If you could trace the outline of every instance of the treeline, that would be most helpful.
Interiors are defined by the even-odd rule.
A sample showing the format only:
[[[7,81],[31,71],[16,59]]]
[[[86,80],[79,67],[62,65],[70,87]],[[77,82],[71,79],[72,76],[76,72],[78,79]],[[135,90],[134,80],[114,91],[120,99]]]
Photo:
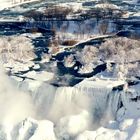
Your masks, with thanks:
[[[73,12],[72,8],[64,7],[57,6],[54,6],[50,7],[46,7],[46,9],[42,12],[34,10],[32,10],[24,14],[26,15],[23,15],[27,18],[33,18],[33,19],[38,21],[39,20],[46,20],[53,19],[60,20],[64,19],[62,20],[66,19],[67,15],[71,14]]]
[[[46,8],[43,12],[34,10],[29,11],[23,15],[25,16],[25,17],[30,19],[31,18],[35,20],[36,21],[54,20],[68,20],[67,16],[68,18],[69,14],[72,20],[84,20],[92,18],[100,19],[101,18],[109,18],[114,19],[122,17],[123,14],[125,14],[125,12],[121,10],[117,9],[111,9],[109,8],[105,9],[99,8],[95,8],[87,10],[85,10],[81,11],[80,9],[76,11],[75,11],[70,7],[54,6],[49,6],[51,7],[46,7]],[[69,19],[70,21],[70,18]]]

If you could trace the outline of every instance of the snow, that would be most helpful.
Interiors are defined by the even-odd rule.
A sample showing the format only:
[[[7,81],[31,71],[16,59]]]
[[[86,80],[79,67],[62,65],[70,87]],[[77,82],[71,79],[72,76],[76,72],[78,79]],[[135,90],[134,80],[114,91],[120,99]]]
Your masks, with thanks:
[[[32,33],[34,34],[30,33],[25,33],[20,36],[23,36],[28,37],[32,39],[34,39],[42,36],[42,34],[40,33]]]
[[[44,139],[51,140],[56,140],[53,128],[53,123],[49,121],[45,120],[41,120],[43,121],[39,121],[37,128],[34,133],[34,135],[28,140],[46,140]]]
[[[29,3],[35,1],[39,1],[37,0],[25,0],[24,2],[24,0],[21,2],[20,0],[16,0],[14,2],[16,3],[12,3],[12,0],[1,0],[0,5],[0,10],[4,10],[3,9],[12,7],[21,5],[22,4]]]
[[[88,131],[85,132],[80,135],[76,140],[96,140],[94,139],[99,140],[103,140],[101,139],[108,140],[108,139],[115,140],[125,140],[127,138],[127,134],[123,133],[125,132],[121,132],[118,130],[110,130],[112,129],[108,130],[107,128],[100,128],[100,129],[94,132]]]
[[[33,71],[29,71],[28,73],[22,75],[29,78],[34,79],[38,81],[47,81],[53,79],[54,75],[53,73],[45,71],[37,72]]]
[[[91,63],[87,64],[86,64],[79,69],[78,72],[78,73],[82,74],[89,73],[93,72],[94,65]]]
[[[133,16],[136,17],[140,17],[140,12],[136,12],[138,13],[134,13]]]
[[[75,126],[77,123],[78,122],[81,124],[79,128],[81,131],[84,126],[84,120],[81,119],[82,116],[75,115],[75,116],[64,118],[62,119],[60,124],[58,125],[63,125],[59,128],[61,131],[61,133],[65,133],[64,137],[63,137],[56,135],[58,132],[57,128],[58,126],[56,128],[52,128],[54,127],[53,123],[47,120],[39,121],[29,118],[20,123],[18,129],[15,131],[18,131],[20,137],[14,137],[21,140],[25,140],[27,138],[30,140],[46,139],[51,140],[56,140],[65,138],[66,139],[81,140],[109,140],[107,139],[116,140],[139,140],[140,124],[140,119],[125,119],[124,121],[120,122],[109,122],[109,128],[107,127],[100,127],[96,130],[95,131],[87,130],[79,134],[78,136],[74,137],[69,137],[69,133],[75,134],[77,126]],[[70,123],[65,123],[68,121]],[[64,124],[69,124],[65,126]],[[55,134],[54,132],[55,129]],[[114,127],[115,125],[115,129]]]
[[[36,70],[40,69],[40,65],[39,64],[35,64],[33,68],[35,70]]]
[[[120,9],[117,5],[106,3],[102,4],[97,4],[96,3],[95,8],[108,9],[113,9],[111,10],[116,9],[114,10]]]
[[[84,39],[83,39],[76,44],[72,46],[66,47],[64,48],[67,49],[73,48],[83,43],[89,42],[93,40],[94,40],[102,38],[100,39],[105,38],[107,38],[112,36],[114,35],[98,35],[93,37],[86,39],[88,38]]]
[[[31,118],[28,118],[26,119],[21,122],[16,126],[14,131],[17,131],[16,133],[19,135],[15,135],[15,133],[13,132],[12,131],[13,135],[12,140],[13,140],[14,137],[14,139],[23,140],[46,140],[44,139],[51,140],[56,140],[56,139],[53,128],[54,126],[54,125],[51,121],[45,120],[38,121]]]
[[[116,123],[116,127],[118,124],[118,128],[112,129],[104,128],[102,127],[98,129],[95,131],[86,131],[79,135],[76,140],[96,140],[94,139],[100,140],[104,139],[105,140],[111,139],[112,140],[139,140],[139,135],[138,133],[140,132],[140,128],[139,123],[140,125],[140,120],[138,119],[125,119],[125,120],[117,124]]]
[[[11,76],[11,78],[17,81],[18,82],[24,81],[23,80],[23,79],[19,77],[15,76]]]
[[[65,7],[72,8],[74,11],[75,12],[81,9],[83,9],[82,4],[83,3],[73,2],[65,3],[67,2],[59,4],[60,6]]]
[[[34,47],[31,40],[43,35],[39,33],[34,34],[26,33],[18,36],[8,37],[0,37],[0,50],[4,66],[7,70],[7,74],[11,72],[10,81],[3,77],[4,73],[0,71],[1,76],[0,81],[1,85],[0,92],[0,140],[64,140],[110,140],[139,140],[140,126],[140,84],[128,86],[126,82],[126,77],[120,72],[120,73],[116,70],[120,75],[119,77],[109,77],[108,72],[104,78],[101,73],[95,77],[85,78],[83,81],[72,87],[56,87],[48,83],[55,79],[56,74],[54,73],[43,70],[41,66],[46,64],[46,62],[52,62],[50,54],[43,54],[41,64],[37,62],[35,63],[31,60],[36,57],[34,53]],[[90,57],[93,61],[94,56],[86,57],[90,55],[85,53],[85,60],[82,53],[80,51],[80,54],[84,60],[79,59],[80,63],[85,64],[78,72],[83,73],[91,73],[94,67],[93,63],[90,63]],[[77,36],[72,33],[78,27],[73,22],[68,28],[68,34],[65,33],[61,36],[63,39],[72,39]],[[86,34],[85,36],[80,38],[79,42],[75,45],[66,48],[70,48],[95,39],[109,37],[113,35],[108,35],[98,36],[89,38]],[[65,66],[69,68],[75,66],[75,57],[71,55],[63,61]],[[97,4],[94,8],[113,9],[119,9],[116,5],[102,4]],[[80,3],[66,3],[66,5],[71,6],[76,10],[82,8]],[[17,7],[11,9],[13,11],[23,12],[26,9],[22,9],[17,3]],[[113,89],[123,85],[122,90],[113,90]],[[56,67],[57,61],[55,61],[52,68]],[[124,67],[120,67],[120,71],[124,71]],[[112,68],[108,65],[108,71]],[[62,47],[60,52],[65,51]],[[132,16],[137,16],[138,12]],[[111,25],[108,26],[112,31]],[[87,51],[91,53],[91,49]],[[138,55],[138,52],[133,56]],[[63,37],[64,34],[67,38]],[[129,16],[129,14],[124,16]],[[113,70],[114,74],[115,70]]]
[[[94,77],[92,78],[88,78],[84,80],[77,85],[75,86],[80,86],[78,85],[82,86],[86,86],[88,89],[88,87],[92,87],[93,85],[93,87],[104,88],[102,89],[107,88],[111,88],[116,87],[120,85],[123,85],[125,82],[121,80],[114,79],[104,78],[106,77],[98,78]]]
[[[64,58],[64,65],[65,67],[69,67],[69,68],[74,66],[75,63],[73,55],[69,55],[69,56]]]
[[[59,137],[62,137],[64,139],[69,139],[71,135],[71,137],[72,137],[78,134],[89,127],[90,123],[91,116],[90,115],[87,111],[82,111],[80,114],[76,115],[68,116],[61,118],[59,122],[56,126],[56,132],[58,133]]]
[[[26,80],[20,83],[19,87],[31,92],[30,94],[34,101],[35,105],[38,108],[37,113],[39,118],[43,118],[41,120],[29,118],[22,121],[9,131],[10,130],[6,129],[6,134],[14,139],[27,140],[25,139],[34,140],[42,139],[55,140],[59,139],[88,140],[103,140],[101,139],[108,140],[108,139],[115,140],[127,140],[125,139],[139,140],[138,135],[140,131],[140,120],[138,119],[139,113],[136,115],[136,113],[139,112],[138,108],[134,102],[130,103],[130,98],[127,91],[135,92],[135,89],[139,89],[139,86],[137,85],[134,89],[126,87],[124,91],[118,92],[120,91],[112,92],[112,88],[121,85],[125,83],[125,81],[111,78],[107,78],[103,77],[99,78],[94,77],[85,79],[74,87],[61,87],[55,88],[48,84],[43,83],[42,78],[43,77],[39,78],[39,73],[32,72],[25,75],[32,78],[36,78],[36,80]],[[125,109],[119,114],[121,107],[118,112],[117,109],[118,103],[120,99],[120,95]],[[121,118],[113,121],[109,121],[118,115],[118,118],[123,114]],[[44,76],[46,72],[43,72],[42,74],[46,79],[48,74]],[[133,107],[137,108],[132,113]],[[135,118],[130,114],[135,113]],[[28,83],[27,87],[24,83]],[[137,95],[131,97],[135,98]],[[12,135],[11,137],[10,132]]]

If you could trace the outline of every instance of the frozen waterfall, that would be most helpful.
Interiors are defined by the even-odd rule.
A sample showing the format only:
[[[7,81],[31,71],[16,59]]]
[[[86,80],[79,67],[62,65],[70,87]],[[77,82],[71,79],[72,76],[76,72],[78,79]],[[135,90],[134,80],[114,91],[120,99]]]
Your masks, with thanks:
[[[24,83],[20,87],[25,87],[31,91],[31,95],[35,103],[38,108],[39,113],[37,113],[42,115],[38,117],[46,118],[56,123],[63,117],[66,116],[75,115],[79,114],[85,110],[89,113],[92,118],[93,125],[94,123],[100,123],[100,120],[104,117],[115,117],[116,114],[115,114],[118,109],[118,106],[120,98],[121,93],[116,91],[114,92],[112,91],[113,87],[123,83],[109,80],[108,81],[104,80],[85,80],[73,87],[55,87],[46,83],[40,84],[39,83],[37,87],[32,85],[37,84],[34,80],[33,84],[32,82],[26,82],[30,84],[29,85]]]
[[[33,80],[27,80],[22,81],[18,84],[18,88],[25,91],[23,93],[31,96],[33,103],[31,102],[34,107],[30,109],[33,111],[33,117],[35,120],[27,118],[24,122],[20,123],[23,119],[19,121],[19,125],[14,124],[9,131],[8,123],[5,128],[1,132],[3,135],[3,137],[6,137],[12,140],[19,139],[24,140],[28,138],[34,139],[40,135],[37,134],[42,133],[41,137],[45,138],[51,133],[50,139],[53,137],[54,140],[56,135],[56,137],[61,140],[64,139],[66,140],[75,139],[75,137],[86,130],[96,130],[100,125],[104,126],[110,119],[114,119],[119,108],[118,107],[122,93],[117,91],[112,91],[113,87],[116,87],[124,83],[120,81],[101,79],[86,79],[81,82],[73,87],[55,87],[47,83]],[[20,106],[26,111],[28,106],[23,105],[26,107]],[[38,120],[44,120],[43,122]],[[50,127],[50,132],[48,127]],[[45,132],[41,130],[45,130]],[[47,130],[47,134],[45,133]],[[18,102],[22,103],[21,101]],[[32,113],[31,116],[32,118]],[[45,120],[45,124],[44,123]]]

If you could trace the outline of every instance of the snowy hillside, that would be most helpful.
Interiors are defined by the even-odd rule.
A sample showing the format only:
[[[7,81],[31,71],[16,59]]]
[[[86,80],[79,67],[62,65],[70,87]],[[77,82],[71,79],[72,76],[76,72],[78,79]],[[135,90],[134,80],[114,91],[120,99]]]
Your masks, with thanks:
[[[35,1],[39,1],[37,0],[1,0],[0,3],[0,10],[4,10],[3,9],[15,6],[26,3],[29,3]]]

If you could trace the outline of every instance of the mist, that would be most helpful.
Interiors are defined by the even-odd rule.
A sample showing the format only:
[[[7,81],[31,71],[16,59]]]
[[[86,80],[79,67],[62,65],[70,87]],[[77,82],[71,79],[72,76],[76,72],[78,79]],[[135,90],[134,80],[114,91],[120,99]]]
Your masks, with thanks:
[[[33,102],[30,96],[29,95],[22,92],[15,87],[17,86],[13,84],[9,77],[5,74],[4,69],[3,71],[1,67],[0,69],[0,77],[1,75],[0,82],[0,124],[5,125],[3,126],[8,125],[9,127],[9,125],[13,126],[27,117],[35,117],[35,110],[36,110],[33,104]]]
[[[95,97],[99,94],[92,95],[92,97],[85,91],[81,90],[77,87],[63,87],[55,88],[48,84],[44,84],[40,85],[36,91],[31,91],[34,93],[30,94],[29,92],[23,92],[22,90],[18,89],[18,85],[13,82],[10,77],[9,78],[1,68],[0,71],[0,76],[1,74],[0,83],[0,124],[4,126],[6,131],[10,138],[10,133],[15,126],[27,118],[32,118],[38,120],[48,120],[54,123],[54,132],[58,139],[74,139],[78,135],[86,130],[93,130],[97,129],[100,125],[104,124],[110,119],[110,112],[105,107],[105,103],[99,100],[100,104],[97,103],[98,99],[96,98],[103,98],[101,92],[101,97]],[[103,106],[103,109],[100,107]],[[36,83],[31,83],[34,84]]]

